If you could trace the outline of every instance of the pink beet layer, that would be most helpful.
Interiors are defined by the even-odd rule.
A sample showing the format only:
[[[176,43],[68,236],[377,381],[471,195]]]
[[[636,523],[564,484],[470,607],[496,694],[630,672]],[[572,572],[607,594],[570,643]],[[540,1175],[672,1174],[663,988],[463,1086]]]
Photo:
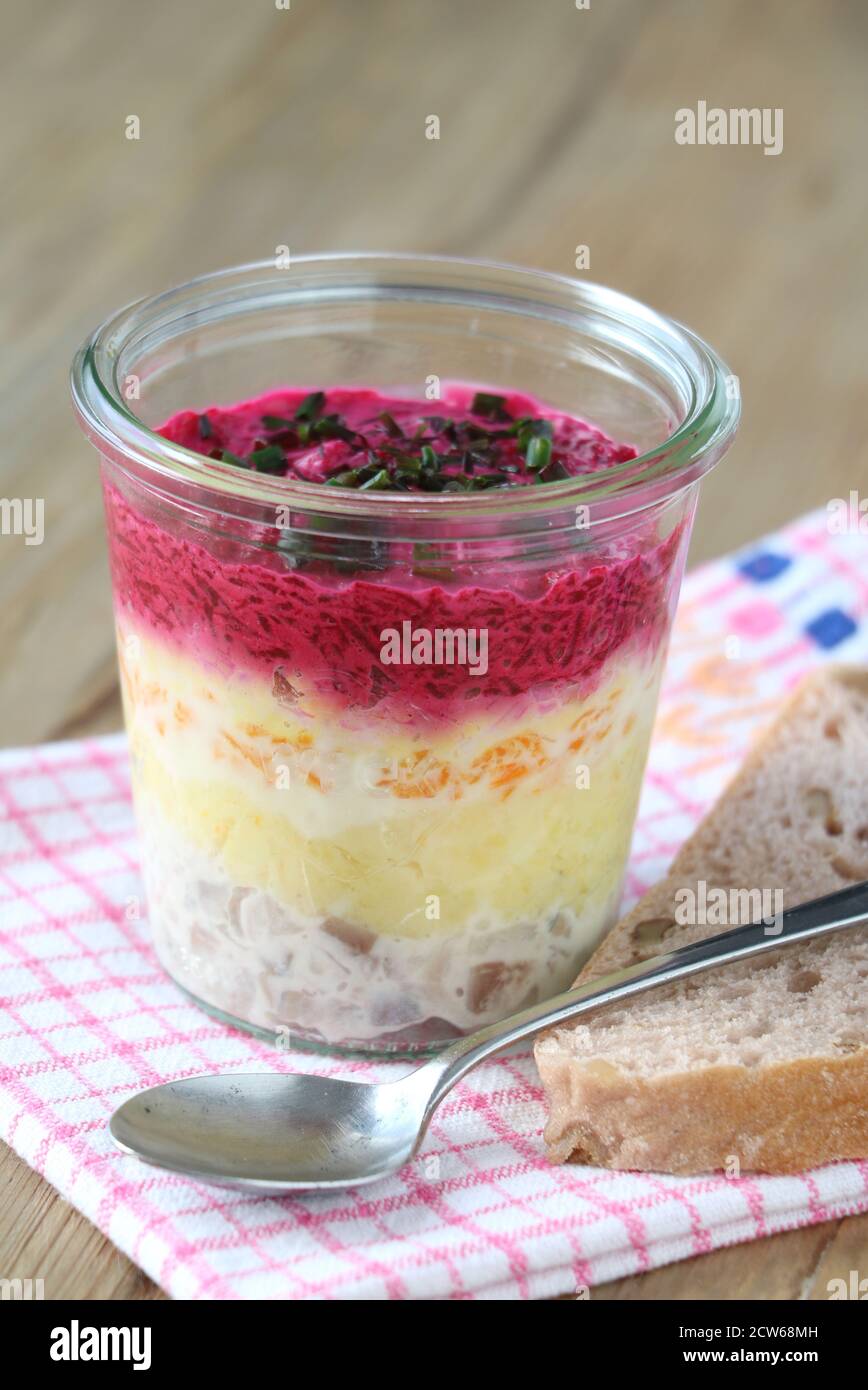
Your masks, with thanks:
[[[238,540],[207,538],[177,517],[144,511],[127,499],[110,481],[105,489],[114,591],[120,614],[221,673],[262,678],[280,702],[293,704],[301,692],[316,695],[340,712],[367,711],[367,717],[412,722],[456,721],[483,706],[517,698],[560,699],[569,689],[584,695],[598,683],[608,660],[623,647],[652,653],[666,636],[674,569],[681,553],[681,526],[662,541],[653,539],[646,526],[632,549],[622,540],[605,557],[596,553],[593,543],[548,568],[519,559],[454,580],[442,571],[442,556],[434,573],[409,546],[393,545],[380,556],[380,569],[354,572],[343,541],[332,563],[321,543],[300,558],[298,553],[256,548],[239,535]],[[201,438],[200,416],[185,410],[168,421],[161,432],[178,443],[203,451],[204,442],[242,457],[263,440],[262,416],[290,416],[305,393],[288,389],[246,403],[208,410],[207,440]],[[470,675],[466,665],[385,664],[381,658],[384,631],[412,629],[487,631],[487,671]],[[386,410],[403,424],[414,412],[466,418],[472,388],[462,387],[440,402],[411,402],[369,391],[328,392],[327,405],[350,424]],[[553,413],[555,446],[570,472],[583,473],[636,456],[629,446],[618,445],[586,423]],[[299,451],[308,479],[332,473],[337,465],[320,460],[310,450],[288,451],[287,470],[299,476]],[[529,397],[504,397],[514,414],[542,413]],[[273,547],[279,533],[256,537]]]

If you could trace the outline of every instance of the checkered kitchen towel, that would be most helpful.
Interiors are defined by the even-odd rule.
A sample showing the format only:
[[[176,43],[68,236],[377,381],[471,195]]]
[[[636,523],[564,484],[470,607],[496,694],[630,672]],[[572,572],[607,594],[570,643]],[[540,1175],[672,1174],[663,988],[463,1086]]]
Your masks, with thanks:
[[[198,1012],[163,975],[153,954],[145,922],[128,919],[127,903],[141,893],[124,742],[116,737],[0,753],[0,1135],[173,1296],[185,1298],[527,1298],[554,1295],[768,1233],[868,1209],[868,1163],[845,1163],[793,1177],[686,1178],[548,1166],[540,1139],[545,1110],[534,1066],[527,1050],[473,1071],[439,1108],[421,1155],[395,1178],[354,1193],[277,1199],[234,1194],[148,1168],[114,1150],[105,1125],[113,1107],[136,1090],[165,1080],[213,1070],[305,1069],[370,1079],[388,1074],[387,1066],[278,1053]],[[825,659],[868,661],[868,535],[831,535],[825,513],[810,516],[740,555],[704,567],[686,580],[631,861],[628,889],[631,900],[662,875],[674,852],[724,784],[755,731],[802,673]]]

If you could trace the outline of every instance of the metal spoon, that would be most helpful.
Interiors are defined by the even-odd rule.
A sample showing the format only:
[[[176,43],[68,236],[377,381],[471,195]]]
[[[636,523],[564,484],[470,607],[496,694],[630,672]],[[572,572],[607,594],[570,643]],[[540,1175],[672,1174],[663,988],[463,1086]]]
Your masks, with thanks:
[[[459,1040],[400,1080],[381,1084],[368,1084],[301,1074],[206,1075],[158,1085],[128,1100],[114,1113],[109,1127],[118,1146],[148,1163],[209,1182],[265,1193],[339,1189],[373,1183],[399,1170],[417,1151],[436,1106],[463,1075],[493,1054],[554,1025],[561,1024],[588,1011],[732,961],[742,960],[868,921],[868,881],[785,912],[778,932],[762,924],[745,926],[663,954],[584,984]]]

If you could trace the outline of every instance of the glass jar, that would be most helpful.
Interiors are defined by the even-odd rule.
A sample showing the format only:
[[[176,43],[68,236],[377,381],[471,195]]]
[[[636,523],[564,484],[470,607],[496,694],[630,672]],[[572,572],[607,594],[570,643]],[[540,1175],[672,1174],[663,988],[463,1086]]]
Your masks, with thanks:
[[[176,982],[210,1012],[254,1032],[326,1049],[389,1053],[431,1049],[565,988],[616,916],[673,610],[677,600],[700,479],[728,447],[738,420],[738,395],[717,356],[689,331],[616,292],[558,276],[478,261],[338,254],[213,273],[121,311],[98,329],[74,360],[73,391],[80,422],[101,456],[123,694],[150,923],[160,960]],[[156,433],[169,416],[256,398],[271,388],[363,386],[435,401],[447,379],[529,394],[634,446],[638,456],[540,487],[439,494],[353,491],[240,469]]]

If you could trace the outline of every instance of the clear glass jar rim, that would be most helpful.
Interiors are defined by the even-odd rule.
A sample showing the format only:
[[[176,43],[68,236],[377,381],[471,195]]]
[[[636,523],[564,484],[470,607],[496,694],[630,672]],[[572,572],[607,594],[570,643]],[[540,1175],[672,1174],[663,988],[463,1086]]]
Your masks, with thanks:
[[[737,428],[741,403],[728,384],[735,380],[717,354],[691,330],[626,295],[588,281],[485,259],[375,252],[294,256],[288,269],[278,269],[273,261],[256,262],[207,273],[162,293],[133,302],[105,320],[80,347],[71,367],[73,401],[87,435],[119,463],[129,460],[171,488],[172,483],[196,486],[211,494],[218,508],[231,513],[233,501],[310,510],[326,515],[432,521],[538,519],[564,507],[587,506],[589,525],[634,513],[663,502],[701,477],[718,460]],[[116,373],[123,353],[132,339],[157,324],[184,321],[211,296],[211,319],[285,304],[389,297],[389,290],[405,297],[442,298],[561,320],[590,313],[613,334],[623,334],[677,363],[690,384],[690,398],[684,419],[667,439],[630,462],[534,489],[494,489],[471,494],[363,493],[241,470],[173,443],[149,428],[127,405]],[[304,288],[318,273],[334,279],[328,289]]]

